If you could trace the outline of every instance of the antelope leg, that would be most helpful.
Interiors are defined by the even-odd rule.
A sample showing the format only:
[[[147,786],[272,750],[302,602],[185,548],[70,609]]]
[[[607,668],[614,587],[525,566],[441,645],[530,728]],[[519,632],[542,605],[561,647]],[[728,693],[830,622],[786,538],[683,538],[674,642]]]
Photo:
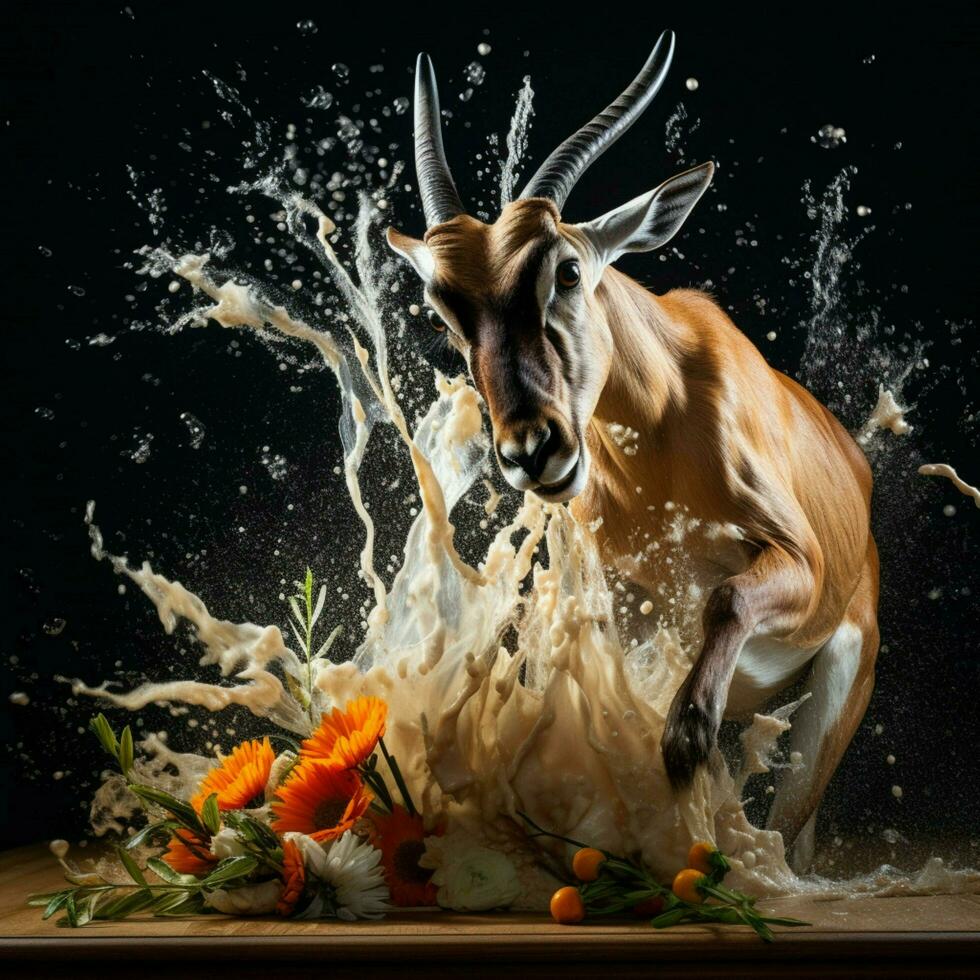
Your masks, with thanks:
[[[678,689],[669,711],[661,747],[668,775],[676,789],[689,784],[697,767],[707,761],[715,744],[737,660],[745,641],[753,634],[787,638],[801,627],[812,604],[816,579],[808,563],[775,545],[762,548],[746,571],[728,579],[715,589],[706,603],[703,615],[704,640],[701,651],[684,684]]]

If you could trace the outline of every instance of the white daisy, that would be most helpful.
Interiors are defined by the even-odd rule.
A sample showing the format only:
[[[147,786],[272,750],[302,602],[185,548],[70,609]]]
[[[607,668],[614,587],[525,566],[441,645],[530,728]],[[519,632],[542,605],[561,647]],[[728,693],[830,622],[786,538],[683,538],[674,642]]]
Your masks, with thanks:
[[[285,838],[292,841],[301,851],[308,874],[330,886],[338,918],[351,921],[360,918],[379,918],[389,911],[389,892],[384,877],[380,851],[348,830],[339,838],[325,846],[305,835],[292,832],[286,834]],[[298,918],[320,918],[326,906],[322,895],[317,895]]]
[[[351,831],[347,831],[333,842],[326,854],[326,867],[323,876],[336,890],[337,913],[339,918],[351,920],[362,918],[381,918],[389,909],[389,893],[381,863],[381,852],[372,845],[356,836]]]

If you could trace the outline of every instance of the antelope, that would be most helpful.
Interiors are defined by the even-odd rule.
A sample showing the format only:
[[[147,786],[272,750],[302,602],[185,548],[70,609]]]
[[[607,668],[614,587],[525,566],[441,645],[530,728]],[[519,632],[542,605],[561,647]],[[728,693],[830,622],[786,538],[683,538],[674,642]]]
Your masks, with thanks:
[[[789,746],[803,761],[784,772],[769,812],[768,827],[780,831],[794,868],[804,869],[812,859],[816,813],[820,800],[865,712],[871,694],[879,636],[877,625],[878,559],[870,528],[871,471],[862,451],[836,418],[804,388],[772,367],[707,293],[686,287],[657,296],[613,267],[621,255],[661,248],[676,234],[712,180],[712,162],[695,167],[589,222],[565,223],[560,212],[582,173],[634,123],[659,91],[673,58],[674,35],[664,31],[639,74],[616,100],[552,152],[520,193],[490,225],[466,214],[445,157],[434,68],[427,54],[418,55],[414,107],[416,176],[427,228],[421,241],[389,227],[388,243],[420,276],[431,323],[462,356],[489,413],[497,463],[510,486],[553,502],[568,501],[576,520],[594,523],[605,560],[630,563],[638,526],[662,535],[674,505],[706,523],[738,529],[727,547],[699,544],[710,591],[703,607],[700,651],[670,707],[660,747],[667,774],[678,792],[689,786],[698,766],[720,764],[717,736],[722,719],[744,720],[802,677],[810,696],[794,716]],[[653,594],[658,575],[656,563],[633,562],[634,579]],[[636,432],[636,450],[626,455],[609,433],[613,422]]]

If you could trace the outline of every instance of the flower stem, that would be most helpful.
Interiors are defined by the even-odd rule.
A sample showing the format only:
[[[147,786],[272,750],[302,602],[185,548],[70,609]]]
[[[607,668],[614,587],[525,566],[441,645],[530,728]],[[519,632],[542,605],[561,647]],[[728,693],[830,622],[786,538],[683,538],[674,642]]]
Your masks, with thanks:
[[[406,809],[411,816],[417,816],[418,812],[415,807],[396,760],[387,750],[383,737],[379,737],[379,742],[380,748],[393,777]]]
[[[579,848],[583,848],[587,846],[583,842],[547,831],[541,827],[526,814],[522,811],[516,811],[517,815],[519,816],[534,829],[536,833],[527,835],[530,837],[546,836],[570,844]]]

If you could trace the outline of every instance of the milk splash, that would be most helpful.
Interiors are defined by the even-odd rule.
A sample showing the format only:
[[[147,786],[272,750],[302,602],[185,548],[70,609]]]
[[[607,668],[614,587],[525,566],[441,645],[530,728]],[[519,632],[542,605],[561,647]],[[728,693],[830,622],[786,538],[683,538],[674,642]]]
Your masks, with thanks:
[[[88,516],[94,557],[107,560],[151,599],[168,634],[182,618],[192,626],[205,652],[199,663],[233,682],[186,679],[144,684],[125,694],[75,681],[72,689],[134,711],[152,703],[189,704],[216,711],[235,704],[303,737],[321,711],[355,696],[374,693],[388,701],[392,722],[388,739],[413,793],[429,815],[442,814],[474,835],[515,854],[525,870],[525,902],[539,905],[552,882],[535,864],[541,853],[527,841],[519,810],[544,827],[616,852],[635,854],[665,879],[681,864],[692,838],[714,838],[757,891],[780,892],[793,887],[779,835],[752,827],[745,818],[727,769],[699,774],[691,791],[678,800],[669,785],[658,748],[667,710],[690,665],[691,653],[666,627],[632,649],[618,636],[610,590],[590,531],[574,521],[567,510],[527,495],[513,520],[494,535],[479,564],[466,563],[454,546],[453,510],[474,487],[481,492],[489,451],[478,395],[463,379],[439,379],[437,399],[412,433],[393,390],[379,267],[369,244],[378,213],[365,197],[356,226],[356,283],[327,240],[335,226],[314,204],[293,194],[282,199],[291,226],[314,241],[354,323],[344,338],[315,328],[264,297],[259,287],[242,285],[213,271],[209,254],[173,256],[161,249],[146,253],[146,272],[153,277],[176,272],[208,301],[184,318],[298,338],[314,346],[344,395],[345,481],[365,531],[360,570],[375,599],[363,640],[351,664],[313,663],[313,702],[308,711],[289,691],[305,677],[307,665],[287,646],[279,627],[221,621],[185,586],[105,552],[90,504]],[[375,568],[373,519],[361,500],[360,473],[373,427],[379,420],[393,425],[411,462],[423,505],[407,536],[402,564],[389,587]],[[168,768],[199,779],[201,760],[188,767],[168,756]],[[143,744],[149,756],[159,755],[161,744]],[[268,181],[260,189],[277,197],[279,188]]]
[[[758,716],[744,737],[746,763],[733,777],[724,764],[698,774],[691,789],[678,797],[669,786],[659,749],[666,713],[695,653],[667,623],[641,643],[619,636],[613,600],[590,529],[577,524],[566,509],[527,495],[511,521],[485,542],[480,562],[466,561],[457,550],[453,519],[459,505],[482,490],[490,453],[478,394],[461,378],[438,377],[438,396],[412,431],[399,400],[390,346],[397,331],[385,303],[392,290],[390,271],[373,247],[381,219],[379,204],[365,193],[351,222],[354,272],[339,260],[331,242],[337,230],[332,219],[275,174],[236,190],[262,193],[278,202],[293,238],[317,257],[344,306],[337,335],[312,325],[269,298],[270,291],[220,271],[221,252],[173,254],[164,249],[145,250],[143,272],[153,278],[177,274],[203,301],[174,326],[211,320],[225,328],[291,338],[310,345],[335,377],[344,403],[341,427],[346,487],[364,529],[359,573],[373,595],[363,640],[349,664],[314,660],[311,704],[300,703],[291,691],[306,681],[308,666],[287,644],[278,626],[221,621],[190,590],[143,565],[106,553],[91,504],[87,514],[94,556],[137,585],[154,605],[167,634],[185,620],[204,649],[198,666],[221,677],[146,683],[126,693],[73,681],[72,690],[135,711],[149,704],[194,705],[216,712],[236,704],[296,735],[307,736],[321,712],[356,696],[374,694],[388,701],[391,721],[386,740],[423,812],[513,855],[521,870],[525,907],[542,907],[555,881],[545,868],[566,857],[564,845],[528,839],[519,811],[553,831],[614,852],[635,855],[665,881],[682,865],[691,839],[711,838],[732,858],[734,884],[760,895],[822,888],[796,878],[787,866],[780,835],[751,826],[738,799],[747,776],[768,770],[775,741],[790,724],[791,704],[770,717]],[[375,522],[361,492],[362,464],[370,454],[372,432],[379,423],[392,426],[414,474],[423,506],[408,531],[400,567],[388,584],[375,565]],[[165,782],[172,793],[192,787],[214,760],[173,753],[153,735],[142,743],[141,780]],[[530,113],[531,89],[526,83],[512,127],[500,193],[511,195]],[[124,788],[109,782],[96,798],[96,829],[120,829],[126,804]]]

